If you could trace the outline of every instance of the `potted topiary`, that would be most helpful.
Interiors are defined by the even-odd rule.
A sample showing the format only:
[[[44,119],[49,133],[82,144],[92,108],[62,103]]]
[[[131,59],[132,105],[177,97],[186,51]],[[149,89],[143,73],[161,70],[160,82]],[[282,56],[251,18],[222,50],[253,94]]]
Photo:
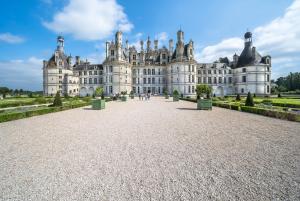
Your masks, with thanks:
[[[173,92],[173,101],[179,101],[179,92],[175,89]]]
[[[126,97],[127,91],[122,91],[121,94],[121,99],[123,102],[127,101],[127,95]]]
[[[205,84],[200,84],[196,86],[197,100],[197,109],[200,110],[211,110],[212,108],[212,101],[210,95],[212,90],[211,87]],[[206,100],[203,96],[203,94],[206,94]]]
[[[169,99],[169,95],[167,89],[164,89],[164,93],[165,99]]]
[[[105,109],[105,102],[104,95],[103,91],[104,92],[102,87],[97,87],[94,94],[95,98],[95,99],[92,100],[92,109],[101,110],[101,109]]]
[[[130,95],[131,99],[134,99],[134,92],[132,91],[131,90]]]

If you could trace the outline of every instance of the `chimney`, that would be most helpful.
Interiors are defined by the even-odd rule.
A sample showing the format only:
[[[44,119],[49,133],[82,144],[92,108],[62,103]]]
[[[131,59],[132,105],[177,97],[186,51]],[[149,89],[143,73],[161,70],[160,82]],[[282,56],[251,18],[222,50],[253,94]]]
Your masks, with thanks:
[[[109,54],[109,48],[110,44],[107,40],[106,45],[106,58],[108,58]]]
[[[143,47],[144,43],[143,40],[140,41],[141,51],[143,51]]]
[[[156,52],[158,49],[158,40],[154,40],[154,48]]]
[[[173,51],[174,46],[173,45],[173,40],[171,38],[169,41],[169,50],[171,54]]]
[[[76,65],[79,65],[80,63],[80,56],[77,56],[75,57],[76,61]]]

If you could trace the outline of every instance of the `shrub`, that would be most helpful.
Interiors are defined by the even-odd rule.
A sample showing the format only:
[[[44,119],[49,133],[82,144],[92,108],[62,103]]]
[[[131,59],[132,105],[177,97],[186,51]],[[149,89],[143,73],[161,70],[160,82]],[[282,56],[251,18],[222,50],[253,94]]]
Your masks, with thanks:
[[[82,100],[86,102],[90,102],[91,101],[91,97],[83,97]]]
[[[99,97],[101,97],[101,99],[104,99],[104,91],[102,87],[97,87],[95,91],[95,92],[94,96]]]
[[[179,94],[179,92],[175,89],[173,92],[173,96],[178,96]]]
[[[43,104],[47,103],[47,100],[43,97],[39,97],[35,98],[34,102],[38,104]]]
[[[236,101],[241,101],[240,94],[237,94],[236,99]]]
[[[300,121],[300,115],[295,114],[286,112],[284,111],[269,110],[269,109],[253,107],[245,106],[241,106],[241,109],[242,111],[251,113],[258,114],[271,117],[282,119],[293,121]]]
[[[4,113],[0,115],[0,122],[4,122],[18,119],[24,118],[26,117],[24,112],[16,112],[14,113]]]
[[[249,106],[253,107],[254,105],[253,98],[250,92],[248,92],[247,98],[245,104],[245,106]]]
[[[280,93],[278,93],[278,98],[281,98],[282,97]]]
[[[206,94],[208,99],[209,98],[210,98],[211,91],[212,91],[211,87],[205,84],[198,84],[196,87],[197,100],[198,99],[200,99],[200,97],[202,94]]]
[[[62,105],[62,103],[59,91],[56,93],[56,94],[55,98],[53,102],[52,106],[57,107],[63,106]]]
[[[240,106],[238,105],[231,105],[231,109],[230,107],[231,110],[235,110],[239,111],[240,110]]]

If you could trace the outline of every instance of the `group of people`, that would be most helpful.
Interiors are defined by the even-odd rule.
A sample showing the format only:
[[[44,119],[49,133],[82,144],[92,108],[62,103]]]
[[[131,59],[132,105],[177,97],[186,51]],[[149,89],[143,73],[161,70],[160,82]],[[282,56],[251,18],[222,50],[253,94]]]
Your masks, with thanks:
[[[145,93],[147,94],[139,94],[139,100],[150,100],[150,93]]]

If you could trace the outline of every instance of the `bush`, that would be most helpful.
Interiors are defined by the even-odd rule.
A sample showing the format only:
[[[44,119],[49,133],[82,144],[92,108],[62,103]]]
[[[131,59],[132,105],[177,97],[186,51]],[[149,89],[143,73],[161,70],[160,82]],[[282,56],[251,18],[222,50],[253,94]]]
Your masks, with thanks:
[[[173,96],[178,96],[179,94],[179,92],[175,89],[173,92]]]
[[[24,118],[26,117],[24,112],[17,112],[15,113],[5,113],[0,115],[0,122],[4,122],[18,119]]]
[[[241,109],[242,111],[251,113],[258,114],[271,117],[282,119],[293,121],[300,121],[300,115],[295,114],[286,112],[284,111],[269,110],[269,109],[253,107],[245,106],[241,106]]]
[[[34,102],[38,104],[46,104],[47,103],[47,99],[46,99],[43,97],[38,97],[36,98],[35,98]]]
[[[245,104],[245,106],[249,106],[253,107],[254,105],[253,98],[250,92],[248,92],[247,98]]]
[[[83,97],[82,100],[86,102],[90,102],[91,101],[91,97]]]
[[[231,110],[235,110],[239,111],[240,110],[240,106],[238,105],[231,105],[231,109],[230,107]]]
[[[57,107],[63,106],[62,105],[62,103],[59,91],[56,93],[56,95],[52,106]]]
[[[241,101],[240,94],[237,94],[236,99],[236,101]]]

